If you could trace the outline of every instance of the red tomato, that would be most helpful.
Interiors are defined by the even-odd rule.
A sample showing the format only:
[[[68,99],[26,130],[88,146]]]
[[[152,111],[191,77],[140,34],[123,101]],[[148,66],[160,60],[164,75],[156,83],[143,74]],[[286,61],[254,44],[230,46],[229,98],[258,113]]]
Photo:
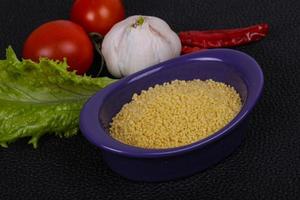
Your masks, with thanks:
[[[90,67],[93,61],[94,54],[93,50],[93,46],[91,41],[86,33],[83,28],[76,24],[70,21],[64,20],[58,20],[43,24],[32,32],[27,39],[24,45],[23,50],[23,57],[26,59],[31,59],[35,61],[38,61],[40,57],[46,57],[51,59],[62,60],[67,57],[67,62],[71,70],[76,70],[78,74],[84,74]]]
[[[76,0],[71,10],[71,20],[77,23],[83,27],[87,32],[96,32],[101,34],[104,36],[111,28],[114,24],[124,19],[125,17],[125,11],[121,0]]]

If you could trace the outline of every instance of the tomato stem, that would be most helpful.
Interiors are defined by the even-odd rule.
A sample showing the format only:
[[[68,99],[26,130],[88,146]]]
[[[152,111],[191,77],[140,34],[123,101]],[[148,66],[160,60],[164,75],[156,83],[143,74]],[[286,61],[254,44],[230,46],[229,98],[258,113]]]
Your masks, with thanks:
[[[99,77],[103,69],[105,62],[103,55],[101,51],[101,47],[102,43],[104,37],[100,34],[95,32],[90,32],[92,33],[89,33],[91,39],[97,52],[101,57],[101,64],[98,72],[96,76]]]

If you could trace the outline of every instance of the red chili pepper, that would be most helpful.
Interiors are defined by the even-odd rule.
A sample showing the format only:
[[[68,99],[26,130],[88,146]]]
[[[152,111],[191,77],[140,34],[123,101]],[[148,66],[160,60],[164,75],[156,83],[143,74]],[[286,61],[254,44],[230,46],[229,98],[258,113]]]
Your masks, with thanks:
[[[246,44],[251,42],[260,40],[266,36],[269,30],[269,25],[265,23],[242,28],[232,29],[215,30],[207,31],[190,31],[180,32],[179,37],[181,40],[182,44],[185,49],[186,50],[182,49],[182,53],[187,52],[187,47],[198,47],[200,51],[200,49],[212,48],[225,47],[236,46]]]
[[[182,46],[181,54],[184,55],[182,54],[186,54],[201,51],[199,50],[203,50],[203,48],[195,47],[186,46]]]

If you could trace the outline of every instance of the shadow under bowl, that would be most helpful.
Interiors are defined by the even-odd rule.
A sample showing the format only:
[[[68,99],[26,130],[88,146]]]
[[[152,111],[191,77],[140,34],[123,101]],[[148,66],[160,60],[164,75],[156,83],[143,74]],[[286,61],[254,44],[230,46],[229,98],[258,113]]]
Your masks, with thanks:
[[[213,49],[187,55],[176,58],[153,66],[124,78],[98,92],[88,100],[81,112],[80,119],[80,128],[84,136],[92,143],[101,149],[103,157],[112,170],[129,179],[140,181],[164,181],[184,177],[205,169],[215,164],[233,152],[241,143],[248,115],[251,111],[260,97],[263,87],[263,74],[261,69],[255,60],[246,54],[235,50],[225,49]],[[163,149],[147,149],[136,147],[121,143],[110,136],[109,131],[109,124],[114,116],[118,113],[124,104],[130,102],[133,94],[138,93],[156,84],[161,84],[165,82],[169,82],[176,79],[183,80],[188,80],[199,79],[203,80],[210,79],[228,84],[234,87],[240,95],[243,103],[242,109],[233,120],[220,130],[206,138],[185,146],[175,148]]]

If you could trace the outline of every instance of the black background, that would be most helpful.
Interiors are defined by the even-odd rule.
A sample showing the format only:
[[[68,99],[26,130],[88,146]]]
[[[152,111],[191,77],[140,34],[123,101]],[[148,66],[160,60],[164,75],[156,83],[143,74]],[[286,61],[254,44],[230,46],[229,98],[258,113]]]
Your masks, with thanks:
[[[128,15],[139,14],[158,16],[166,20],[175,31],[195,29],[233,28],[267,21],[271,27],[270,33],[266,39],[254,44],[236,48],[251,55],[260,63],[265,75],[265,88],[263,97],[251,115],[249,130],[245,134],[245,139],[240,147],[231,156],[214,167],[181,180],[163,183],[155,183],[131,182],[110,171],[103,161],[99,150],[87,142],[80,134],[70,139],[61,139],[51,136],[43,137],[38,149],[34,150],[31,146],[26,144],[27,139],[19,141],[6,148],[0,148],[0,199],[132,199],[263,199],[300,199],[300,187],[299,183],[300,173],[300,111],[299,107],[300,101],[300,34],[300,1],[266,0],[243,1],[239,0],[134,0],[124,1]],[[37,26],[47,21],[62,18],[68,18],[72,0],[0,0],[0,57],[4,58],[5,48],[11,44],[20,57],[22,45],[28,34]]]

